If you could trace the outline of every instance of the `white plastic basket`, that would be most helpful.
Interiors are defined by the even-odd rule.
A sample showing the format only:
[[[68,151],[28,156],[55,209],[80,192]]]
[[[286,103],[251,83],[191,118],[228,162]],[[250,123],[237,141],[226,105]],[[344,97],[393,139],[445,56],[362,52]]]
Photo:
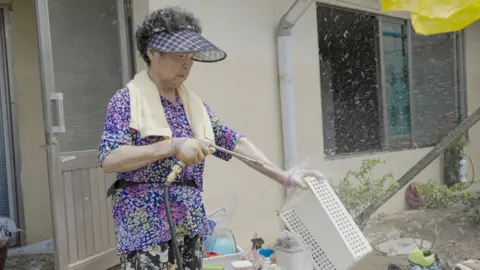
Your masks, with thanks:
[[[306,178],[309,189],[301,192],[288,201],[280,213],[282,219],[290,231],[296,234],[297,238],[305,253],[315,269],[322,270],[345,270],[350,268],[361,260],[372,251],[371,246],[335,193],[328,182],[324,179]]]

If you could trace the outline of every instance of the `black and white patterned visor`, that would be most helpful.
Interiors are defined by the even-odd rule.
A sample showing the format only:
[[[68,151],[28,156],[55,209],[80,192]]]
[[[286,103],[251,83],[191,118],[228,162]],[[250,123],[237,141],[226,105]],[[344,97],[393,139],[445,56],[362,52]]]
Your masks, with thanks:
[[[154,50],[167,53],[192,53],[194,54],[192,58],[195,61],[211,63],[224,60],[227,56],[225,52],[221,50],[203,37],[200,33],[189,29],[178,31],[164,31],[156,29],[155,33],[151,38],[148,47]]]

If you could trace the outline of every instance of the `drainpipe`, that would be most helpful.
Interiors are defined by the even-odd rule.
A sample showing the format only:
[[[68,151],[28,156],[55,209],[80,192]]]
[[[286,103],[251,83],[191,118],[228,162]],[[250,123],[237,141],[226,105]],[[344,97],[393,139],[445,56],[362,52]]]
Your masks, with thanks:
[[[314,1],[315,0],[296,0],[285,14],[281,18],[276,31],[279,80],[281,104],[283,141],[284,157],[284,164],[286,171],[292,168],[299,162],[298,151],[297,129],[295,115],[295,106],[292,76],[293,71],[292,64],[292,29],[296,23]]]

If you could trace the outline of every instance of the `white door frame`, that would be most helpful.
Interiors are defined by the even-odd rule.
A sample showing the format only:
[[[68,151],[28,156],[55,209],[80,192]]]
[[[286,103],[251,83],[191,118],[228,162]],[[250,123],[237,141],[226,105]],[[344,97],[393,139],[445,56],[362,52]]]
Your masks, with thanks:
[[[56,269],[89,269],[88,261],[94,261],[103,256],[109,256],[110,252],[97,254],[83,261],[73,262],[69,260],[69,255],[64,252],[69,250],[69,243],[67,237],[61,237],[69,234],[65,225],[67,220],[66,209],[64,204],[65,200],[64,180],[62,173],[62,169],[64,165],[61,158],[60,146],[56,137],[58,133],[65,133],[65,126],[63,104],[63,93],[56,92],[55,81],[55,77],[52,47],[51,33],[49,15],[49,0],[35,0],[35,7],[37,22],[43,99],[46,136],[46,146],[47,156],[52,218],[54,244],[57,256],[56,261]],[[121,81],[126,82],[131,79],[132,74],[131,49],[128,42],[129,23],[128,16],[125,12],[125,0],[117,0],[117,5],[121,42],[122,66],[123,72]]]
[[[1,4],[0,9],[3,13],[3,17],[1,23],[1,43],[0,48],[4,48],[0,53],[0,64],[4,72],[0,72],[0,83],[2,83],[6,91],[1,91],[0,96],[0,100],[2,103],[2,120],[4,124],[4,138],[6,146],[6,159],[9,193],[10,218],[16,222],[17,226],[24,227],[23,208],[22,209],[23,201],[21,198],[20,167],[20,151],[18,139],[18,124],[16,110],[16,106],[14,86],[13,63],[11,45],[11,34],[10,5],[6,4]],[[24,237],[20,234],[20,244]],[[13,243],[18,245],[18,242]]]
[[[118,13],[119,25],[119,33],[121,38],[120,42],[122,62],[123,82],[126,85],[132,78],[134,70],[133,64],[134,62],[132,49],[132,45],[133,37],[131,36],[132,32],[132,26],[130,18],[132,14],[132,5],[131,0],[117,0]]]
[[[63,191],[57,189],[63,187],[56,184],[62,181],[59,147],[55,135],[65,130],[63,114],[63,99],[55,91],[54,69],[52,51],[49,16],[48,0],[35,0],[35,9],[37,20],[37,31],[39,46],[40,67],[42,87],[45,129],[46,133],[46,146],[51,207],[54,245],[56,250],[61,250],[68,247],[68,243],[63,239],[57,237],[59,229],[64,228],[59,225],[60,220],[65,219],[65,213],[62,214],[62,210],[57,202],[63,198],[55,198],[59,195],[63,195]],[[62,269],[64,265],[68,265],[68,258],[61,258],[64,256],[57,256],[55,269]],[[66,235],[65,231],[62,235]]]

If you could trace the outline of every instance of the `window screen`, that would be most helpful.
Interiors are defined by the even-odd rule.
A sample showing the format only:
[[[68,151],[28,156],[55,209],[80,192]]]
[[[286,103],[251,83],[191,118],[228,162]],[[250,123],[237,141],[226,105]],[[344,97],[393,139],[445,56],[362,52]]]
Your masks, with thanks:
[[[414,113],[412,118],[413,126],[413,142],[419,147],[431,146],[437,143],[442,137],[446,135],[455,128],[458,117],[457,106],[457,85],[456,81],[455,44],[454,34],[451,33],[438,35],[428,36],[418,35],[412,28],[412,77],[413,111]]]
[[[408,38],[406,21],[382,20],[382,44],[383,52],[384,84],[384,89],[386,92],[387,116],[387,136],[390,138],[400,136],[411,136],[410,113],[410,96],[409,81],[408,58]]]
[[[388,150],[415,147],[427,147],[435,144],[457,126],[460,112],[465,114],[464,73],[462,58],[461,33],[452,33],[428,36],[418,35],[406,20],[371,14],[317,4],[317,17],[324,143],[324,151],[327,155],[384,149]]]
[[[324,151],[326,155],[376,150],[381,148],[380,129],[380,110],[379,105],[381,89],[378,88],[380,80],[378,72],[378,19],[374,16],[341,9],[336,9],[321,5],[317,5],[318,38],[320,59],[321,85],[324,140]]]
[[[6,146],[5,142],[4,137],[5,130],[3,121],[0,121],[0,137],[1,135],[0,142],[0,217],[10,217],[10,206],[9,187],[8,182],[9,182],[7,170],[6,151]],[[3,109],[3,104],[0,103],[0,109]]]
[[[9,186],[9,182],[7,170],[6,149],[7,146],[4,139],[4,135],[6,131],[4,124],[3,119],[0,119],[0,217],[10,217],[10,203],[9,190],[10,190]],[[0,111],[2,111],[4,106],[3,102],[0,102]],[[0,21],[4,19],[0,17]],[[4,91],[6,89],[0,89],[0,90]]]
[[[49,5],[52,45],[56,91],[64,93],[64,102],[66,133],[58,135],[61,152],[96,149],[98,145],[102,131],[106,107],[110,98],[122,85],[122,78],[119,25],[117,14],[117,0],[68,0],[56,1],[50,0]]]
[[[11,147],[11,145],[7,144],[5,140],[5,133],[7,132],[6,123],[2,120],[5,118],[1,114],[0,121],[0,217],[11,217],[10,208],[12,202],[10,200],[9,193],[10,189],[9,184],[9,177],[7,159],[7,147]],[[0,9],[0,52],[2,55],[1,60],[5,59],[6,52],[4,44],[5,46],[4,23],[3,10]],[[0,84],[0,91],[3,91],[3,97],[6,96],[7,90],[6,86],[9,82],[3,81]],[[0,98],[0,113],[7,109],[5,105],[7,101]],[[6,67],[5,63],[0,63],[2,67]],[[6,74],[5,70],[0,71]],[[2,76],[4,80],[7,76]]]

